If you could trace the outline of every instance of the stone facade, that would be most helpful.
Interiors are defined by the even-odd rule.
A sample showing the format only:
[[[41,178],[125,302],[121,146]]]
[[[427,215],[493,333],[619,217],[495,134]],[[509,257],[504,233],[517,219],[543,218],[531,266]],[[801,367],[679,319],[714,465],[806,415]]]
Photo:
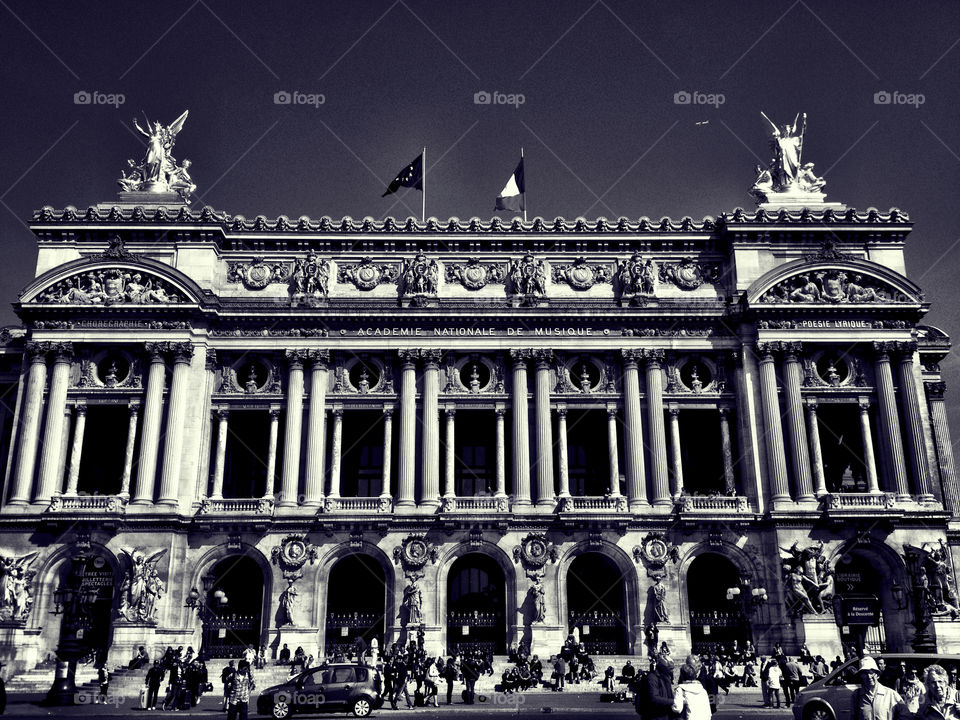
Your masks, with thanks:
[[[912,223],[904,213],[834,209],[724,213],[716,219],[501,222],[247,219],[210,210],[192,212],[172,197],[155,203],[39,210],[31,226],[39,241],[38,275],[15,302],[24,326],[3,331],[1,352],[5,470],[0,549],[4,562],[0,656],[20,670],[53,653],[61,630],[53,595],[77,549],[100,564],[104,606],[92,636],[119,663],[138,645],[218,648],[252,642],[324,653],[364,632],[384,644],[422,632],[427,646],[437,652],[459,642],[485,642],[498,651],[523,639],[548,656],[574,628],[602,654],[644,654],[649,627],[679,655],[711,641],[750,640],[763,652],[778,642],[833,657],[846,633],[837,597],[872,597],[883,618],[864,640],[903,650],[915,642],[917,608],[929,605],[928,632],[941,650],[959,651],[953,579],[960,500],[938,362],[951,347],[942,331],[919,324],[928,307],[919,288],[904,276],[903,248]],[[237,557],[245,557],[252,602],[231,584],[228,610],[190,608],[191,590],[207,600]],[[373,577],[332,577],[339,562],[359,556]],[[359,620],[333,594],[357,583]],[[711,586],[728,596],[706,608],[697,588]],[[378,611],[364,621],[371,591]]]

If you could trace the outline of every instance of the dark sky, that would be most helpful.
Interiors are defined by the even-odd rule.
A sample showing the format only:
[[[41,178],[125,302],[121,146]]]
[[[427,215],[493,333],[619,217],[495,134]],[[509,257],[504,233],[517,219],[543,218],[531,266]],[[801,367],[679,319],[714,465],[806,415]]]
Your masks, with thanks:
[[[960,3],[819,1],[629,2],[622,0],[483,2],[403,0],[283,3],[226,1],[53,3],[0,0],[0,139],[0,231],[6,251],[0,296],[11,299],[33,276],[35,243],[24,222],[43,204],[84,206],[115,199],[115,181],[126,159],[142,154],[130,120],[144,112],[167,123],[189,107],[190,116],[174,150],[177,158],[190,158],[202,203],[235,214],[352,217],[419,214],[419,192],[379,197],[396,172],[427,146],[427,213],[440,218],[487,216],[524,146],[530,216],[704,216],[746,205],[757,157],[766,159],[766,129],[759,110],[784,123],[803,110],[810,116],[803,157],[827,175],[829,198],[859,209],[901,207],[917,224],[907,246],[908,274],[926,289],[934,308],[926,320],[960,338],[957,190],[960,175]],[[943,365],[952,383],[953,433],[960,438],[960,364],[953,355]],[[278,90],[324,95],[320,106],[274,104]],[[474,104],[477,91],[523,94],[521,106]],[[74,104],[80,91],[124,94],[122,106]],[[681,91],[723,95],[723,105],[678,105],[673,97]],[[875,104],[875,92],[922,94],[923,104]],[[0,321],[14,321],[12,311],[4,309]]]

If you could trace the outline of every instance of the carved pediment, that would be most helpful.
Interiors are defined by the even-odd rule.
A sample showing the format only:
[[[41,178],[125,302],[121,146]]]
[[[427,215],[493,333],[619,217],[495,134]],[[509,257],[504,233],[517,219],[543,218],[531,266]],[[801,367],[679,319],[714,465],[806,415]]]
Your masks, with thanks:
[[[922,291],[908,279],[886,267],[868,261],[855,260],[851,261],[825,262],[798,261],[787,266],[778,268],[757,281],[748,295],[751,304],[762,305],[834,306],[851,305],[890,305],[919,304],[924,300]]]

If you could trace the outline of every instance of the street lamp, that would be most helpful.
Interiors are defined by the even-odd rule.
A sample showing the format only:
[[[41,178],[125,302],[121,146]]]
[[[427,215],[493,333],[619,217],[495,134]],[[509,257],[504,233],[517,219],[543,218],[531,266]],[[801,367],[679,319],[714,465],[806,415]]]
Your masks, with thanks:
[[[212,622],[218,615],[216,609],[223,610],[227,607],[229,601],[225,592],[218,588],[210,595],[209,588],[213,583],[212,578],[205,578],[204,583],[212,600],[212,604],[204,602],[202,593],[194,587],[190,590],[185,601],[185,607],[197,612],[201,627],[201,637],[200,656],[205,658],[208,645],[208,637]]]
[[[69,574],[63,578],[54,593],[54,606],[51,612],[55,615],[62,615],[60,639],[56,652],[57,666],[54,680],[44,700],[44,705],[59,706],[75,705],[76,687],[76,667],[78,660],[89,650],[83,635],[90,624],[90,611],[98,596],[98,588],[83,583],[88,556],[80,552],[72,558]]]
[[[744,606],[745,610],[754,610],[765,603],[768,599],[767,589],[761,587],[753,588],[749,579],[742,579],[738,586],[734,586],[727,589],[726,594],[726,599],[731,602],[741,598]]]

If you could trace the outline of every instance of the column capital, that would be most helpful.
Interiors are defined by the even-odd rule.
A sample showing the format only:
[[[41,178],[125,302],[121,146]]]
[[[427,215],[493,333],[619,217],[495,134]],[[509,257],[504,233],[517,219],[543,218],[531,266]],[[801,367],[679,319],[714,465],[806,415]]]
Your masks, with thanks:
[[[192,360],[194,353],[194,345],[189,342],[176,342],[170,344],[170,350],[175,364],[189,364]]]
[[[205,369],[208,371],[212,371],[216,370],[218,363],[217,351],[213,348],[207,347],[206,350]]]
[[[140,403],[137,399],[136,401],[131,401],[128,405],[128,412],[131,417],[135,417],[138,415],[140,408]]]
[[[644,349],[639,351],[646,362],[646,365],[651,368],[660,367],[664,360],[665,356],[665,351],[662,349]]]
[[[680,408],[676,406],[671,406],[668,408],[668,412],[671,418],[677,418],[680,412]]]
[[[425,349],[420,351],[420,355],[424,362],[425,367],[433,366],[438,368],[444,354],[439,349]]]
[[[302,369],[304,361],[307,359],[308,351],[301,349],[287,349],[284,354],[287,360],[289,369]]]
[[[722,405],[718,407],[718,411],[722,419],[723,418],[728,418],[731,412],[732,412],[732,408],[728,406]]]
[[[31,363],[36,364],[44,364],[46,361],[46,356],[50,348],[50,343],[31,341],[26,343],[25,348]]]
[[[151,363],[165,363],[165,356],[169,351],[169,343],[163,342],[147,342],[144,346],[147,353],[149,354]]]
[[[456,405],[445,405],[444,410],[445,416],[449,419],[456,415]]]
[[[499,404],[495,406],[495,413],[498,418],[504,418],[506,413],[506,408],[503,404]]]
[[[780,350],[783,354],[785,362],[798,362],[801,353],[803,348],[802,342],[798,341],[780,342]]]
[[[341,405],[337,405],[332,408],[332,414],[336,420],[342,420],[344,410]]]
[[[761,361],[774,361],[774,355],[780,351],[779,342],[757,342],[755,350]]]
[[[555,358],[553,350],[549,349],[538,349],[533,351],[533,355],[536,361],[536,365],[538,369],[544,368],[548,370]]]
[[[50,344],[50,352],[52,355],[54,362],[67,363],[72,361],[74,354],[73,342],[55,342]]]
[[[228,419],[230,412],[229,408],[225,407],[218,407],[214,409],[213,413],[220,422]]]
[[[871,405],[871,401],[869,397],[858,397],[858,406],[861,414],[868,412]]]
[[[401,349],[397,351],[398,357],[404,365],[414,365],[419,357],[419,353],[417,350],[405,349]]]
[[[78,416],[85,416],[87,409],[87,405],[85,401],[78,401],[74,407],[75,411]]]
[[[916,352],[918,346],[916,341],[898,341],[891,344],[894,346],[894,351],[901,361],[908,361],[912,362],[914,353]]]
[[[634,349],[621,349],[621,356],[623,360],[623,364],[625,368],[631,366],[636,367],[639,361],[642,357],[642,352],[638,349]]]
[[[272,421],[274,420],[278,420],[281,413],[281,408],[277,407],[271,407],[268,412],[270,417]]]
[[[927,394],[930,399],[938,399],[942,400],[944,396],[946,388],[946,383],[942,381],[937,381],[933,382],[928,382],[924,383],[924,387]]]
[[[392,418],[396,408],[392,405],[383,405],[383,413],[386,418]]]
[[[608,403],[606,406],[606,412],[609,420],[615,418],[618,411],[617,403]]]
[[[565,418],[567,417],[568,409],[566,404],[562,403],[556,406],[556,412],[558,417]]]
[[[804,401],[809,411],[816,413],[818,409],[819,405],[819,399],[815,397],[808,397]]]
[[[873,342],[872,347],[876,361],[889,361],[890,355],[895,350],[894,343],[890,342]]]
[[[525,365],[526,361],[532,357],[532,351],[525,349],[510,349],[509,354],[514,366]]]
[[[307,356],[314,369],[327,369],[330,358],[330,354],[329,350],[312,349],[307,352]]]

